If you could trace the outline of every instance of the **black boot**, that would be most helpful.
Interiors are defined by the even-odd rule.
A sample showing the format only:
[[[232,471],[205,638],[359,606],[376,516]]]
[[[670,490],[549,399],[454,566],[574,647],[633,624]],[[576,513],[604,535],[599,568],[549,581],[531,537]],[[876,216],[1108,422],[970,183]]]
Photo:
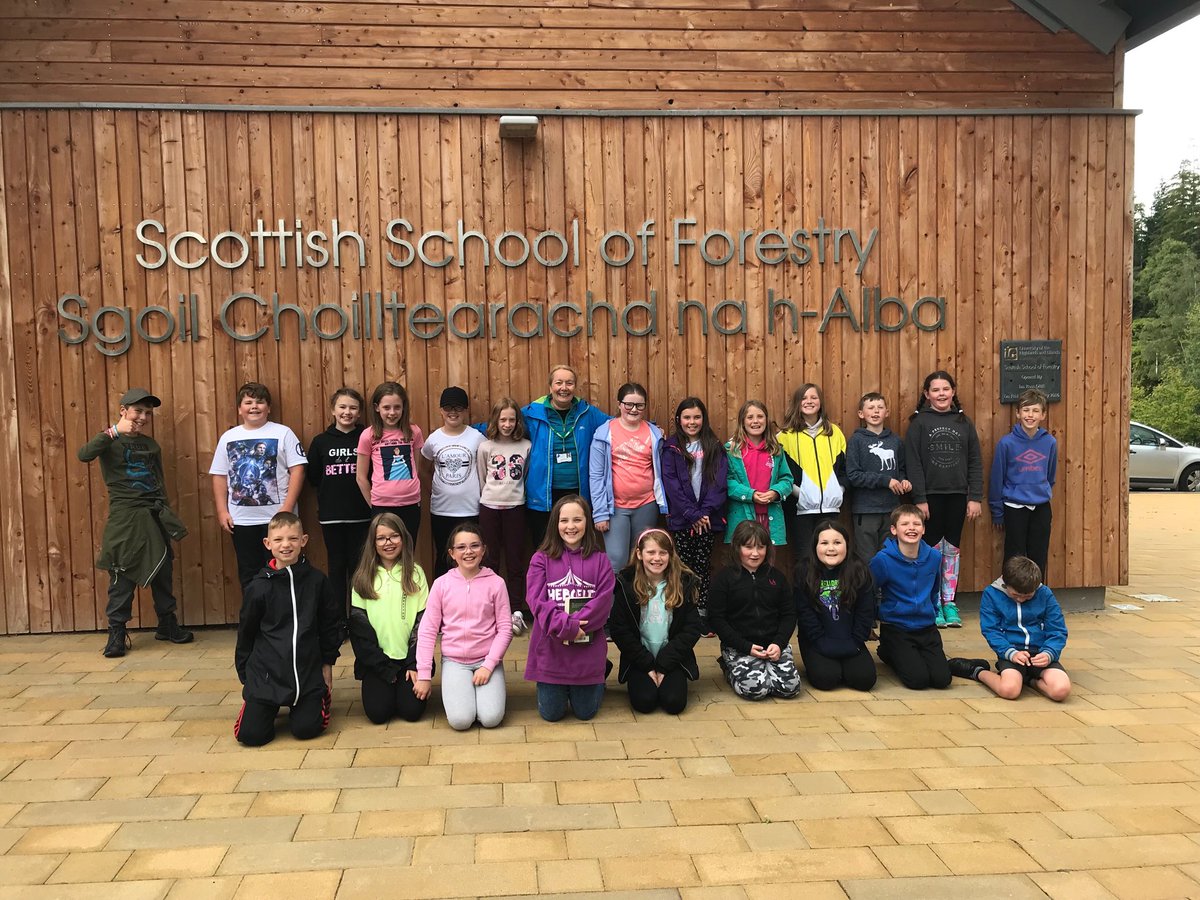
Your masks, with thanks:
[[[127,649],[131,649],[131,641],[128,635],[124,624],[110,625],[108,640],[103,651],[104,656],[110,658],[124,657]]]
[[[176,644],[182,644],[192,642],[195,635],[190,631],[185,630],[180,626],[174,613],[169,613],[160,617],[159,623],[155,635],[155,639],[161,641],[169,641]]]

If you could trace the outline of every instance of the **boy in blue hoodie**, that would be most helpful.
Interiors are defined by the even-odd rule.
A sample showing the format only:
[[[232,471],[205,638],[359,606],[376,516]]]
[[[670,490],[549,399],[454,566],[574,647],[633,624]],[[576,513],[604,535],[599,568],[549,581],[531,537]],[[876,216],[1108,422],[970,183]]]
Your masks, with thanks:
[[[1056,476],[1057,440],[1041,427],[1047,416],[1048,401],[1045,393],[1031,388],[1020,395],[1016,404],[1018,420],[1010,432],[999,440],[993,460],[988,495],[994,526],[1005,532],[1004,561],[1020,555],[1032,559],[1038,566],[1043,578],[1046,571],[1052,518],[1050,500]]]
[[[879,658],[892,669],[905,687],[915,690],[948,687],[952,678],[935,621],[940,603],[941,552],[923,542],[926,519],[918,506],[903,503],[892,511],[890,531],[893,536],[886,541],[882,550],[871,559],[870,566],[880,597],[878,613],[880,628]]]
[[[1050,699],[1060,702],[1066,699],[1071,689],[1070,679],[1059,661],[1068,635],[1062,611],[1052,591],[1042,582],[1040,569],[1030,558],[1018,556],[1004,562],[1002,576],[985,590],[981,599],[980,624],[983,636],[998,656],[997,671],[991,672],[986,661],[956,658],[948,661],[954,675],[980,681],[1002,699],[1018,699],[1025,684],[1030,684]]]

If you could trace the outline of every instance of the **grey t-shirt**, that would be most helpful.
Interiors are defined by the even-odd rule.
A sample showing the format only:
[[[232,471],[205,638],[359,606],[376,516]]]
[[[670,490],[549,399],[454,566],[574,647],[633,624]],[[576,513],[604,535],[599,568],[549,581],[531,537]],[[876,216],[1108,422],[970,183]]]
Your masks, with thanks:
[[[430,509],[432,514],[459,517],[478,516],[480,495],[476,457],[478,449],[484,438],[476,429],[468,428],[458,435],[449,436],[440,428],[428,436],[421,450],[422,456],[432,461],[434,469],[432,484]]]

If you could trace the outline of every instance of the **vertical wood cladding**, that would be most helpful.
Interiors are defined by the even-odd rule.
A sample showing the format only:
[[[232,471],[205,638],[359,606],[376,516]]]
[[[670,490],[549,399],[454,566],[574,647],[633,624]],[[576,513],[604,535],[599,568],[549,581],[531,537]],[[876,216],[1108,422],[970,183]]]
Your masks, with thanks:
[[[0,101],[56,101],[444,108],[681,109],[1016,108],[1101,108],[1119,105],[1121,49],[1104,56],[1068,30],[1054,35],[1008,0],[553,0],[524,4],[474,0],[359,0],[355,2],[300,0],[8,0],[0,6]]]
[[[1129,403],[1131,118],[1112,115],[955,116],[547,117],[535,142],[502,141],[495,116],[100,110],[5,110],[0,115],[0,294],[0,399],[4,420],[0,445],[0,592],[5,633],[102,628],[105,576],[91,568],[107,507],[99,471],[76,462],[74,450],[113,419],[115,398],[129,385],[148,385],[165,400],[153,429],[165,452],[169,494],[192,533],[178,548],[177,579],[185,622],[235,622],[239,603],[232,550],[216,522],[206,472],[219,433],[235,423],[234,391],[243,380],[263,380],[277,396],[273,414],[308,441],[327,425],[327,397],[344,383],[366,391],[388,376],[408,385],[416,423],[434,427],[438,392],[452,382],[466,387],[477,419],[504,393],[526,401],[543,393],[548,365],[567,360],[581,371],[580,392],[612,411],[616,386],[630,378],[650,385],[650,414],[662,424],[689,392],[707,397],[718,433],[728,437],[737,407],[747,397],[762,397],[780,418],[790,390],[808,380],[824,385],[832,418],[850,432],[861,392],[880,388],[890,401],[892,427],[902,432],[926,371],[944,367],[957,374],[962,404],[977,424],[986,460],[1013,418],[997,401],[999,340],[1053,338],[1063,340],[1063,402],[1052,406],[1049,426],[1061,445],[1050,568],[1054,586],[1103,585],[1126,581],[1125,425]],[[158,219],[170,234],[249,233],[258,219],[328,229],[333,219],[365,240],[365,267],[351,238],[342,243],[342,266],[279,265],[278,243],[267,242],[265,264],[236,267],[140,266],[137,222]],[[579,234],[579,264],[484,265],[480,240],[467,238],[467,264],[388,266],[385,224],[403,216],[421,233],[462,227],[495,237],[512,230],[531,242],[546,229]],[[320,339],[336,330],[341,316],[321,303],[351,311],[351,294],[394,292],[407,307],[426,302],[442,314],[457,303],[505,304],[493,337],[421,339],[407,319],[383,338]],[[194,339],[151,343],[135,335],[127,352],[107,358],[89,341],[68,346],[58,333],[79,334],[55,307],[65,293],[81,294],[90,308],[163,306],[178,320],[180,293]],[[765,265],[752,252],[759,233],[815,228],[818,223],[878,236],[859,274],[848,236],[841,262]],[[911,306],[922,296],[946,298],[944,329],[856,330],[845,315],[821,324],[838,287],[859,319],[864,285]],[[595,313],[595,335],[519,337],[553,303],[585,304],[587,292],[621,312],[632,302],[657,297],[656,334],[632,336],[651,323],[643,308],[622,317],[614,337],[606,309]],[[235,341],[220,328],[220,306],[239,290],[300,307],[307,315],[305,340],[295,313],[284,313],[280,340]],[[746,233],[746,264],[707,265],[693,245],[673,259],[672,222],[696,219],[691,238],[713,229]],[[995,576],[1001,542],[986,520],[966,529],[962,586],[978,590]],[[230,306],[228,325],[244,335],[273,324],[271,312],[244,298]],[[635,257],[627,266],[605,265],[596,251],[602,237],[613,228],[630,232]],[[728,301],[746,301],[745,333],[721,334],[741,318]],[[212,249],[185,238],[177,249],[189,261]],[[165,334],[166,317],[154,312],[144,322],[150,336]],[[154,622],[148,596],[139,598],[135,622]],[[637,229],[655,221],[643,265]],[[562,309],[554,321],[566,332],[583,318]],[[501,243],[509,259],[521,251],[518,237]],[[476,318],[464,310],[454,320],[468,332]],[[237,255],[232,237],[218,247],[223,259]],[[557,257],[558,243],[544,239],[542,256]],[[609,254],[624,255],[625,241],[613,236]],[[447,247],[437,238],[426,247],[432,259]],[[707,252],[720,257],[725,242],[714,238]],[[109,314],[104,328],[115,335],[120,318]],[[508,322],[509,308],[532,303]]]

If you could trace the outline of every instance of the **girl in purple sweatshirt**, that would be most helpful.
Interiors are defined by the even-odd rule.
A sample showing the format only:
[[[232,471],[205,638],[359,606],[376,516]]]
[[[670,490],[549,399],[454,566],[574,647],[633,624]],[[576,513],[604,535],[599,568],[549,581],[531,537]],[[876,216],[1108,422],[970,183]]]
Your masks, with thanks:
[[[485,729],[497,726],[504,717],[506,701],[503,656],[513,636],[508,594],[503,578],[482,565],[486,551],[478,524],[467,522],[453,528],[445,550],[457,567],[436,579],[430,591],[417,642],[417,679],[412,691],[420,700],[429,698],[434,648],[440,630],[442,634],[442,698],[449,724],[456,730],[465,730],[478,721]]]
[[[529,564],[526,597],[533,618],[525,677],[537,683],[538,712],[547,721],[558,721],[565,716],[569,707],[578,719],[589,720],[599,711],[609,668],[603,630],[612,607],[615,576],[593,524],[590,506],[582,497],[573,494],[562,497],[553,506],[545,538]]]

